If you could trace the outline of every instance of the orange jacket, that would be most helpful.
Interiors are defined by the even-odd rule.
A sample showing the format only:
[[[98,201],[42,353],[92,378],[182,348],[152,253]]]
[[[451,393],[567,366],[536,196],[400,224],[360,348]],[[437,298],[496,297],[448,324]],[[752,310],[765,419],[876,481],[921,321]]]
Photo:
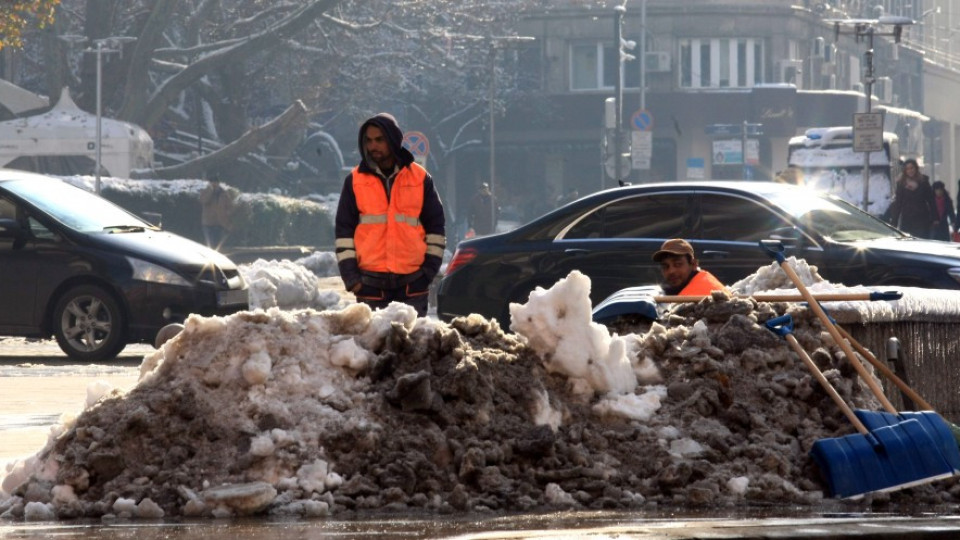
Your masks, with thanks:
[[[425,230],[419,219],[423,205],[425,169],[414,163],[401,169],[395,177],[389,201],[382,181],[376,175],[362,172],[357,167],[352,170],[353,189],[360,215],[360,220],[354,236],[358,266],[364,270],[374,272],[388,272],[398,274],[410,274],[419,270],[424,261],[427,248]]]
[[[679,295],[684,296],[693,296],[708,295],[715,290],[726,290],[726,287],[714,276],[708,272],[700,269],[691,279],[685,287],[680,291]]]

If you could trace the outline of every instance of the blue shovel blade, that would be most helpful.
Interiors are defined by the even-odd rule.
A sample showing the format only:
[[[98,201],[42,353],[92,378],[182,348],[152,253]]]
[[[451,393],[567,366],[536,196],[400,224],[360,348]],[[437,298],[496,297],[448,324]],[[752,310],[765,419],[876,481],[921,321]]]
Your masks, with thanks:
[[[954,471],[940,451],[937,443],[918,420],[910,419],[872,430],[869,435],[857,434],[816,441],[810,453],[825,479],[831,495],[840,498],[859,497],[867,493],[892,491],[922,484],[952,476]]]
[[[854,413],[870,431],[883,427],[898,424],[904,420],[915,419],[921,424],[934,440],[942,455],[953,468],[955,473],[960,473],[960,448],[954,435],[947,423],[940,415],[933,411],[906,411],[895,414],[883,411],[870,411],[857,409]]]
[[[622,315],[639,315],[650,320],[657,320],[659,316],[657,312],[657,305],[654,299],[655,294],[660,294],[661,290],[659,286],[640,286],[622,289],[611,295],[596,306],[592,312],[592,321],[600,323],[611,321]]]

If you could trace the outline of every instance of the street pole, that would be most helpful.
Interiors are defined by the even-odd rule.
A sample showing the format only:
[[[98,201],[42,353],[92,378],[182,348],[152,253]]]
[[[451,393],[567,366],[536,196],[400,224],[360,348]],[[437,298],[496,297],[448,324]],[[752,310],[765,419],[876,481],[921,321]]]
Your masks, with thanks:
[[[864,80],[865,104],[865,112],[870,114],[872,105],[872,90],[874,79],[874,71],[873,67],[874,55],[874,32],[872,26],[867,29],[867,39],[868,47],[865,53],[865,58],[866,70]],[[862,178],[863,188],[862,211],[868,212],[869,196],[870,166],[870,151],[864,152],[864,162]]]
[[[102,80],[102,62],[103,42],[98,40],[96,43],[96,128],[95,168],[95,192],[98,196],[101,192],[101,162],[102,152],[101,148],[102,138],[102,113],[101,102]]]
[[[495,42],[491,40],[490,45],[490,74],[489,97],[489,135],[490,139],[489,143],[490,147],[489,158],[491,202],[491,221],[492,233],[496,233],[496,168],[495,145],[495,106],[496,84],[496,46]]]
[[[615,173],[617,185],[621,185],[623,176],[622,165],[622,135],[621,131],[622,119],[623,70],[623,66],[621,57],[622,51],[622,19],[625,12],[625,7],[621,5],[615,7],[615,16],[614,41],[617,58],[616,66],[617,72],[615,87],[615,107],[614,146]]]
[[[862,37],[867,37],[867,50],[864,55],[865,65],[863,80],[864,84],[864,99],[865,103],[864,112],[870,114],[872,107],[872,90],[874,81],[874,37],[877,33],[874,25],[893,25],[892,31],[878,33],[882,36],[893,36],[895,45],[901,42],[903,26],[912,25],[916,22],[908,17],[896,16],[881,16],[875,21],[852,20],[848,23],[842,20],[834,20],[835,36],[839,37],[841,24],[854,24],[853,33],[856,37],[858,43]],[[865,150],[864,154],[863,179],[863,193],[862,208],[866,213],[869,203],[870,152]]]
[[[646,54],[646,29],[647,7],[647,0],[642,0],[641,7],[641,28],[639,49],[640,67],[640,110],[646,110],[645,96],[646,92],[646,64],[645,60]]]
[[[518,43],[532,41],[536,38],[525,36],[503,36],[501,37],[488,37],[490,48],[490,78],[488,102],[489,114],[489,144],[490,148],[489,155],[489,183],[491,194],[491,223],[494,228],[493,232],[496,232],[497,211],[496,194],[496,178],[495,119],[496,76],[497,42]]]
[[[742,166],[741,179],[747,179],[747,138],[748,124],[747,120],[743,120],[741,128],[741,154]]]

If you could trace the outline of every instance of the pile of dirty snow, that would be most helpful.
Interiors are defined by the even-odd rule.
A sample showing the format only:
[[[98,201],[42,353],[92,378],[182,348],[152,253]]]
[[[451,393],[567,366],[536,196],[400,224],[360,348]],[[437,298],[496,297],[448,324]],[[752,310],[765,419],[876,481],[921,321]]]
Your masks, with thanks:
[[[257,514],[312,516],[389,511],[463,512],[568,509],[632,509],[658,506],[821,505],[825,487],[807,453],[815,441],[854,432],[849,423],[784,342],[762,325],[770,318],[791,312],[795,320],[795,334],[847,402],[856,407],[878,409],[878,404],[836,347],[822,340],[822,327],[801,303],[762,303],[718,295],[702,302],[676,305],[662,320],[634,333],[613,334],[590,320],[589,279],[575,271],[549,290],[537,289],[527,304],[511,306],[513,334],[479,315],[445,324],[416,316],[412,308],[397,304],[375,312],[360,303],[329,311],[265,309],[219,318],[190,317],[181,333],[143,361],[140,382],[127,393],[108,392],[68,424],[38,454],[11,467],[1,482],[0,513],[4,518],[33,520],[113,516],[127,517],[226,516]],[[898,493],[867,497],[865,504],[954,502],[955,482],[943,481]],[[776,289],[778,277],[772,268],[752,280]],[[816,282],[816,270],[792,260],[802,275]]]

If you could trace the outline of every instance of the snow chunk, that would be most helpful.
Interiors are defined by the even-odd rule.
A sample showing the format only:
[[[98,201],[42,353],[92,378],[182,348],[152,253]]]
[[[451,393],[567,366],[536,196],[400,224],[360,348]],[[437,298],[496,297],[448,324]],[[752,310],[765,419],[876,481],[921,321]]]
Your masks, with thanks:
[[[52,504],[39,502],[28,502],[24,509],[24,520],[29,522],[34,521],[51,521],[57,519],[56,513]]]
[[[607,396],[594,405],[594,410],[600,415],[614,415],[641,421],[648,421],[661,407],[661,400],[667,398],[667,388],[663,386],[655,386],[640,395],[630,394]]]
[[[611,336],[605,327],[592,321],[592,308],[589,297],[591,283],[589,278],[578,271],[572,271],[567,277],[560,280],[548,290],[539,287],[530,293],[528,302],[522,305],[510,303],[511,329],[527,339],[531,348],[543,358],[546,368],[550,371],[586,381],[590,389],[603,393],[625,394],[633,391],[638,384],[626,352],[626,344],[622,338]]]

